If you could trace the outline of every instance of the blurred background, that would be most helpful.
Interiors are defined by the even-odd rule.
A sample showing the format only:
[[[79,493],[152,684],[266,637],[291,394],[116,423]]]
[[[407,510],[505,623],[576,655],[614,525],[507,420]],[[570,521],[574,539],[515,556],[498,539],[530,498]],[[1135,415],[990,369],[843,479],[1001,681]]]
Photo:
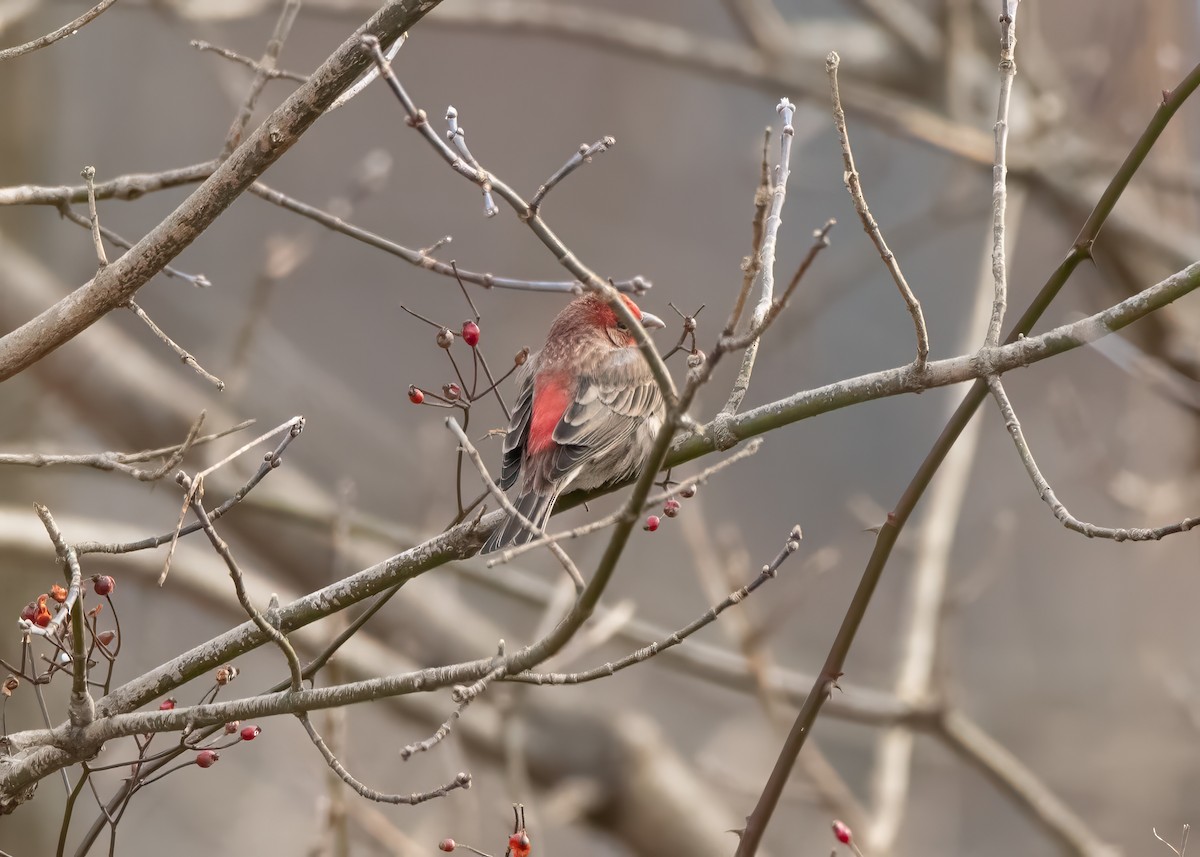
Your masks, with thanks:
[[[845,192],[823,61],[837,49],[851,138],[871,208],[926,312],[935,359],[970,352],[983,337],[976,302],[990,300],[990,177],[1001,5],[991,0],[759,0],[562,3],[447,0],[414,28],[393,67],[437,128],[452,103],[481,164],[528,196],[582,144],[611,134],[618,143],[552,191],[542,213],[581,259],[604,276],[652,280],[641,305],[670,322],[656,340],[668,348],[679,330],[668,304],[700,313],[699,347],[710,349],[742,278],[765,128],[783,95],[800,105],[777,272],[789,277],[826,218],[837,218],[831,241],[762,347],[746,406],[912,360],[912,325]],[[470,769],[474,788],[415,808],[368,805],[335,780],[294,719],[278,718],[211,770],[187,769],[137,795],[118,829],[116,854],[431,854],[443,836],[498,854],[511,827],[511,803],[523,802],[537,854],[728,854],[764,783],[798,703],[775,685],[803,687],[824,659],[882,523],[965,390],[954,388],[863,404],[770,432],[760,452],[714,479],[654,534],[635,530],[592,640],[554,660],[555,671],[600,665],[690,621],[774,556],[796,522],[806,538],[777,581],[697,636],[690,659],[665,655],[602,682],[573,687],[494,686],[469,709],[442,746],[401,765],[398,749],[428,736],[455,708],[448,691],[316,716],[355,776],[381,791],[423,791]],[[835,846],[829,822],[845,817],[868,854],[1167,853],[1151,828],[1173,840],[1200,809],[1200,667],[1194,618],[1200,593],[1200,552],[1195,533],[1134,545],[1087,539],[1059,526],[1026,477],[995,407],[987,402],[903,534],[851,654],[837,701],[880,699],[949,707],[986,738],[991,768],[941,730],[894,730],[825,712],[767,834],[770,854],[819,854]],[[262,604],[272,591],[286,601],[437,533],[455,515],[454,442],[439,411],[408,403],[409,384],[436,390],[453,378],[428,326],[403,313],[400,304],[456,329],[470,313],[457,284],[246,194],[173,264],[212,286],[159,276],[138,293],[138,303],[227,388],[222,393],[189,370],[130,312],[115,312],[0,389],[0,451],[129,451],[178,443],[202,408],[212,431],[252,418],[259,432],[302,413],[308,424],[280,467],[221,525]],[[123,1],[67,40],[0,66],[0,185],[75,185],[85,164],[102,180],[200,163],[218,155],[253,71],[188,44],[197,38],[258,58],[281,8],[268,0]],[[1010,307],[1015,318],[1066,253],[1094,202],[1162,98],[1197,61],[1195,3],[1021,3],[1010,144]],[[1109,526],[1161,526],[1200,507],[1200,305],[1193,295],[1105,343],[1008,375],[1006,384],[1047,478],[1078,518]],[[563,279],[554,260],[510,211],[485,219],[480,195],[407,127],[391,93],[377,84],[316,124],[262,181],[414,250],[454,236],[437,258],[518,279]],[[479,657],[529,642],[564,607],[561,568],[538,552],[489,571],[479,559],[422,576],[373,619],[324,680],[360,678]],[[1183,109],[1039,330],[1100,310],[1197,259],[1198,103]],[[11,617],[57,578],[52,549],[30,504],[48,503],[70,541],[117,541],[171,530],[180,513],[180,489],[88,470],[5,468],[0,474],[0,612]],[[193,537],[182,545],[165,587],[155,585],[164,551],[84,563],[118,579],[123,638],[117,685],[243,621],[220,558]],[[10,331],[88,279],[96,267],[90,236],[50,206],[0,207],[0,326]],[[471,287],[492,368],[540,342],[566,296]],[[318,66],[374,9],[357,0],[308,0],[301,9],[278,64],[301,74]],[[54,853],[65,792],[56,775],[0,827],[0,849],[17,856]],[[190,185],[100,206],[101,224],[135,242],[187,196]],[[77,2],[0,3],[0,44],[21,44],[83,12]],[[234,694],[251,694],[286,674],[276,651],[244,657]],[[703,421],[723,405],[737,360],[727,360],[692,410]],[[7,730],[38,728],[42,718],[27,686],[6,703]],[[252,453],[209,484],[210,498],[239,485],[260,460]],[[472,408],[472,437],[506,423],[494,401]],[[237,448],[247,433],[193,451],[189,472]],[[602,534],[570,545],[586,577],[605,546]],[[293,89],[286,79],[267,84],[251,128]],[[612,496],[555,520],[570,526],[617,507]],[[94,821],[97,804],[85,791],[70,841]],[[310,647],[337,632],[324,622],[297,636]],[[65,715],[62,687],[47,693],[55,723]],[[20,659],[16,631],[0,642],[0,657]],[[189,704],[205,691],[199,683],[173,694]],[[130,746],[111,746],[101,761],[129,758]],[[498,440],[478,445],[498,467]]]

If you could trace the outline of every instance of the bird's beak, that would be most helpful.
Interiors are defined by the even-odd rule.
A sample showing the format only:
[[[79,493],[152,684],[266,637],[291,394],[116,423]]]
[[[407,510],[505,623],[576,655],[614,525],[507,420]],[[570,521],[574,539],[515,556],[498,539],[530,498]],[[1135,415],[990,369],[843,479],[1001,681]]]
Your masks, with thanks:
[[[642,312],[640,320],[643,327],[647,329],[665,328],[665,324],[662,319],[648,312]]]

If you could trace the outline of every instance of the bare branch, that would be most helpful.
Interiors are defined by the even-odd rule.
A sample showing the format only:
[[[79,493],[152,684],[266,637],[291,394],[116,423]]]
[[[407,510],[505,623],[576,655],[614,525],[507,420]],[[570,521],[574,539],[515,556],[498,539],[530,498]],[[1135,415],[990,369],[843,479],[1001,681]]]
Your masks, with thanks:
[[[715,621],[725,610],[743,601],[766,582],[776,577],[780,567],[787,558],[799,548],[802,536],[800,527],[796,526],[790,531],[784,547],[771,562],[763,566],[759,574],[748,584],[732,592],[724,599],[687,625],[672,633],[664,639],[652,643],[618,660],[587,671],[568,673],[539,673],[528,671],[507,677],[503,680],[537,684],[561,685],[585,683],[610,676],[623,669],[648,660],[658,654],[680,644],[693,634]]]
[[[450,792],[462,788],[469,788],[471,784],[470,774],[461,772],[450,782],[436,789],[422,793],[396,794],[381,793],[367,786],[355,778],[335,756],[313,726],[306,713],[300,713],[298,717],[312,741],[333,771],[360,796],[375,802],[393,804],[415,805],[444,796]]]
[[[585,163],[590,163],[592,158],[596,155],[604,152],[615,145],[616,141],[613,137],[607,136],[591,144],[581,144],[577,152],[544,183],[540,186],[529,204],[530,209],[535,212],[539,209],[541,203],[549,192],[561,181]]]
[[[223,47],[212,44],[206,41],[193,39],[189,44],[201,52],[212,52],[226,59],[239,63],[265,75],[269,79],[286,79],[301,83],[307,82],[308,76],[289,71],[267,66],[261,62],[252,58]]]
[[[430,255],[440,245],[414,250],[400,245],[316,207],[299,201],[258,181],[249,188],[251,193],[275,205],[310,219],[328,228],[398,257],[414,265],[448,277],[457,277],[485,288],[498,288],[535,291],[577,293],[583,288],[579,280],[556,281],[523,280],[470,271],[449,262],[441,262]],[[646,292],[652,284],[640,276],[626,280],[617,281],[613,284],[619,291],[640,294]]]
[[[831,52],[827,59],[826,68],[830,83],[835,123],[839,135],[845,167],[844,180],[866,232],[870,236],[894,281],[912,318],[916,330],[917,344],[917,355],[913,368],[919,374],[924,372],[929,352],[929,339],[925,321],[919,301],[908,285],[894,255],[889,249],[878,225],[868,208],[850,146],[844,111],[842,106],[837,73],[841,59],[836,52]]]
[[[89,221],[99,268],[107,267],[108,263],[101,237],[94,185],[95,171],[94,166],[86,166],[81,173],[85,181],[88,193]]]
[[[782,118],[779,162],[770,178],[770,203],[767,209],[754,277],[759,296],[750,323],[751,330],[756,330],[763,325],[771,308],[774,296],[774,273],[777,243],[790,173],[790,161],[795,132],[792,123],[795,107],[788,99],[784,97],[775,108]],[[737,412],[747,392],[757,353],[759,340],[756,336],[748,345],[743,356],[742,365],[721,413],[732,415]]]
[[[247,594],[242,573],[228,545],[217,533],[209,515],[204,507],[199,492],[192,491],[193,481],[181,472],[177,480],[191,499],[191,508],[201,524],[214,549],[223,560],[233,582],[237,598],[248,616],[258,629],[282,651],[288,664],[291,678],[291,690],[298,691],[303,689],[302,667],[293,645],[280,630],[269,622],[255,606]]]
[[[100,2],[69,23],[52,32],[24,44],[6,49],[0,50],[0,61],[11,59],[33,52],[68,37],[76,34],[78,30],[93,20],[113,5],[116,0],[102,0]]]
[[[220,391],[225,390],[225,383],[221,380],[204,369],[195,359],[192,355],[176,343],[163,331],[157,325],[139,305],[131,299],[127,304],[128,308],[136,314],[152,331],[155,335],[178,355],[184,364],[189,366],[199,375],[207,381],[211,383]]]
[[[1189,531],[1200,524],[1200,516],[1186,518],[1179,522],[1153,529],[1143,528],[1107,528],[1080,521],[1072,515],[1057,497],[1037,465],[1012,405],[998,377],[991,376],[987,378],[988,386],[1004,417],[1006,425],[1028,474],[1043,501],[1050,507],[1055,517],[1065,527],[1088,537],[1109,539],[1120,542],[1129,541],[1157,541],[1166,536]]]
[[[177,466],[192,446],[209,442],[242,429],[254,421],[248,421],[221,432],[201,437],[197,436],[206,414],[201,412],[182,444],[134,453],[106,452],[77,455],[31,453],[27,454],[0,454],[0,464],[42,467],[61,465],[71,465],[91,467],[99,470],[122,472],[140,481],[157,481]],[[163,464],[153,470],[149,470],[133,467],[133,463],[142,462],[167,455]]]
[[[999,344],[1007,303],[1007,262],[1005,252],[1005,216],[1007,200],[1007,145],[1009,129],[1009,107],[1013,82],[1016,72],[1014,53],[1016,43],[1015,18],[1020,0],[1002,0],[1001,27],[1001,44],[999,101],[995,126],[995,157],[993,169],[993,240],[992,263],[995,291],[993,309],[984,344],[990,348]]]

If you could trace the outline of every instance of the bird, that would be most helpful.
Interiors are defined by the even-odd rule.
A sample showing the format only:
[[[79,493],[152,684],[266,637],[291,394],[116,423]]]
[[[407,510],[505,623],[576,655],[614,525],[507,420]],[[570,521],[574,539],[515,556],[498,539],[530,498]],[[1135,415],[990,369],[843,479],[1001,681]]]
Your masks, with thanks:
[[[601,296],[590,293],[575,298],[553,320],[544,346],[524,363],[519,378],[519,393],[502,446],[500,488],[506,491],[519,484],[514,506],[520,515],[542,531],[560,494],[567,489],[589,490],[633,476],[640,470],[665,419],[664,397],[631,332]],[[491,534],[480,551],[486,553],[529,542],[536,535],[511,514]],[[664,328],[664,322],[621,294],[621,299],[644,328]]]

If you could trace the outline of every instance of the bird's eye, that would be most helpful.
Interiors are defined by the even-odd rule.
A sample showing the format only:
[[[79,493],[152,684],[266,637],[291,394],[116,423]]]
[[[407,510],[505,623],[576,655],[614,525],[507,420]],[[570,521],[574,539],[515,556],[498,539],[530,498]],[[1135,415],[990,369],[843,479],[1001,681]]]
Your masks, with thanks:
[[[628,329],[625,323],[619,319],[618,319],[616,323],[617,330],[626,331]]]

